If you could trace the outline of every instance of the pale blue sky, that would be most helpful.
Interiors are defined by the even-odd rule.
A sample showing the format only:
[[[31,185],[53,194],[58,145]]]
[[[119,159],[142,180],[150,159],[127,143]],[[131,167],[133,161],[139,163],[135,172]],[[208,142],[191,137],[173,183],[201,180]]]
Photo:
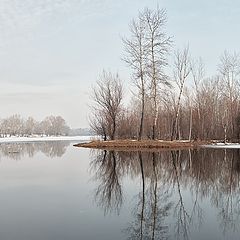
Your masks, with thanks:
[[[164,0],[160,1],[140,0],[48,0],[0,0],[0,78],[1,90],[0,94],[1,112],[0,117],[5,117],[15,113],[18,113],[25,117],[30,115],[39,120],[50,114],[62,115],[71,127],[88,127],[88,119],[87,121],[90,88],[103,68],[108,70],[117,71],[127,84],[130,80],[130,71],[121,60],[123,48],[120,36],[128,36],[128,23],[145,7],[155,8],[158,4],[160,8],[167,8],[168,22],[166,28],[168,34],[172,36],[174,41],[174,48],[180,48],[189,43],[191,52],[194,57],[202,57],[209,75],[216,73],[219,57],[225,49],[232,51],[240,51],[240,33],[238,27],[240,20],[240,2],[228,0],[203,0],[199,1],[187,0]]]

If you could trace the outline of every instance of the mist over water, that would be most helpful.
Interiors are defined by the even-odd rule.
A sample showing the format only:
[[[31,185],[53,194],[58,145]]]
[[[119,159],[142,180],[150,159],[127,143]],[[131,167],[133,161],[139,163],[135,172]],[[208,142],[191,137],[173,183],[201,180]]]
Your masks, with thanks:
[[[135,152],[95,151],[72,147],[73,143],[67,142],[46,142],[42,143],[0,144],[0,189],[1,193],[0,204],[0,235],[2,239],[119,239],[238,239],[239,233],[239,218],[240,214],[239,197],[240,150],[206,149],[177,151],[145,152]]]

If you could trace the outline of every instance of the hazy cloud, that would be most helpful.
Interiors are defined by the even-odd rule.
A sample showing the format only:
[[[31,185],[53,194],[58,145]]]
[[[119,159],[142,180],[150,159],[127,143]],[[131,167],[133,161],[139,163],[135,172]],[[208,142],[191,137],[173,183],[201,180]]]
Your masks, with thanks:
[[[108,5],[106,0],[35,0],[0,0],[0,35],[1,43],[5,43],[14,37],[23,38],[25,39],[34,37],[36,35],[52,34],[52,33],[61,29],[63,24],[72,20],[76,17],[84,19],[88,17],[93,16],[97,14],[102,14]],[[51,31],[44,31],[47,25],[47,29],[51,29]]]

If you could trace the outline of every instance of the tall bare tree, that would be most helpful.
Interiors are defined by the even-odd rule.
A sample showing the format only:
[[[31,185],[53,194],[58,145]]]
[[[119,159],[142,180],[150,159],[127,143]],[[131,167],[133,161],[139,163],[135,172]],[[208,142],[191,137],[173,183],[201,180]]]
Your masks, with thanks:
[[[141,101],[141,111],[140,124],[139,129],[138,140],[141,140],[143,136],[143,131],[145,111],[145,104],[147,87],[146,84],[146,74],[147,68],[146,70],[147,55],[146,57],[147,52],[146,33],[146,25],[143,19],[143,14],[140,12],[138,18],[133,20],[130,25],[130,29],[131,37],[123,39],[123,43],[125,48],[126,55],[123,59],[131,68],[133,71],[132,75],[134,83],[138,90]]]
[[[193,93],[192,97],[194,102],[195,102],[197,111],[196,112],[195,127],[196,127],[195,131],[195,138],[198,139],[200,138],[200,132],[203,128],[202,113],[202,107],[200,93],[200,86],[203,80],[205,75],[205,71],[203,62],[201,58],[200,58],[196,61],[192,60],[191,63],[191,71],[193,79]]]
[[[178,99],[177,100],[175,112],[175,117],[173,121],[173,125],[172,132],[171,140],[172,140],[176,139],[177,129],[179,117],[180,107],[180,103],[184,88],[185,82],[191,71],[191,67],[189,53],[189,48],[187,47],[188,48],[184,48],[183,51],[177,51],[175,54],[175,59],[174,66],[175,64],[174,76],[176,83],[179,89]]]
[[[147,66],[148,68],[147,73],[150,80],[150,97],[152,101],[153,111],[152,136],[154,140],[156,137],[156,130],[158,114],[160,91],[163,90],[164,86],[170,86],[169,78],[167,76],[164,71],[167,64],[167,57],[171,43],[171,38],[165,33],[166,15],[166,11],[163,9],[149,10],[151,9],[146,8],[143,13],[143,20],[146,25],[146,40],[148,49],[147,50]]]

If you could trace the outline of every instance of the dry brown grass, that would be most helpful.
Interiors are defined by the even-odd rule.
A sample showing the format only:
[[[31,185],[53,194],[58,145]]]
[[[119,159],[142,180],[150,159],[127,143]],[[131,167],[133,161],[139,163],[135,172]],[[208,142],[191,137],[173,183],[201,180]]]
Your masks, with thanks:
[[[119,140],[105,141],[101,141],[97,140],[99,141],[92,141],[88,143],[83,143],[75,144],[74,146],[78,147],[91,148],[103,149],[114,150],[136,150],[143,149],[147,150],[152,149],[150,150],[159,149],[172,149],[191,148],[195,148],[199,146],[199,145],[206,144],[206,140],[205,142],[187,141],[173,141],[153,140],[143,140],[139,141],[133,140]]]

